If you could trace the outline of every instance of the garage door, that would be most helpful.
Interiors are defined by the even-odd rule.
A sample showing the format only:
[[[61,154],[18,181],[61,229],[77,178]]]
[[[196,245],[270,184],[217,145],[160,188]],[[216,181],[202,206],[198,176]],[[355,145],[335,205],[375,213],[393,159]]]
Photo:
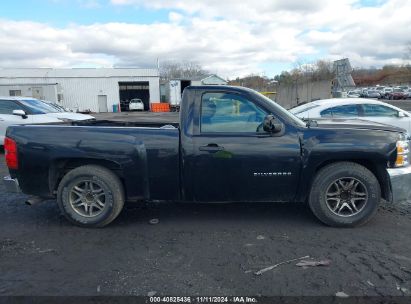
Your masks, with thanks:
[[[119,82],[119,92],[121,107],[121,111],[128,111],[129,109],[128,107],[130,100],[137,98],[142,100],[144,104],[144,109],[148,111],[150,107],[149,104],[150,99],[149,88],[149,82]]]

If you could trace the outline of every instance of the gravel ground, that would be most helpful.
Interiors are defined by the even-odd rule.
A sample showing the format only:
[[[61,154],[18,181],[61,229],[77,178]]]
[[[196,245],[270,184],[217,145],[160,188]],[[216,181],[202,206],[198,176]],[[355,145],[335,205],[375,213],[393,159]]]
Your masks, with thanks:
[[[23,204],[25,196],[6,193],[0,184],[0,295],[149,295],[238,295],[335,295],[338,291],[351,295],[377,295],[396,296],[411,295],[411,205],[382,205],[375,219],[363,227],[352,229],[329,228],[319,223],[305,205],[266,204],[230,205],[212,204],[157,204],[146,206],[128,205],[116,221],[104,229],[88,229],[72,226],[61,216],[55,201],[49,201],[30,207]],[[296,266],[297,261],[282,265],[257,277],[254,272],[274,264],[308,255],[316,261],[331,260],[330,265],[304,268]],[[2,155],[0,161],[0,176],[7,174]],[[149,224],[150,219],[160,219],[158,224]]]

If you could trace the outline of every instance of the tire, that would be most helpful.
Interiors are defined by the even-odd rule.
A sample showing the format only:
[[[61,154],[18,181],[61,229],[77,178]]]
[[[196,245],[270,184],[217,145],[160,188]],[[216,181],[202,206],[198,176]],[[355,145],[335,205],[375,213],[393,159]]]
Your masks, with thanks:
[[[113,221],[120,213],[124,205],[125,197],[123,186],[119,178],[111,171],[103,167],[95,165],[86,165],[74,169],[70,171],[64,176],[59,185],[57,193],[57,200],[59,208],[65,217],[71,222],[76,225],[84,227],[104,227]]]
[[[372,172],[366,168],[356,163],[348,162],[338,162],[329,165],[321,169],[314,178],[309,197],[309,206],[316,217],[325,224],[334,227],[353,227],[362,225],[368,222],[376,213],[381,199],[381,192],[379,182]],[[350,189],[348,189],[352,182],[353,183]]]

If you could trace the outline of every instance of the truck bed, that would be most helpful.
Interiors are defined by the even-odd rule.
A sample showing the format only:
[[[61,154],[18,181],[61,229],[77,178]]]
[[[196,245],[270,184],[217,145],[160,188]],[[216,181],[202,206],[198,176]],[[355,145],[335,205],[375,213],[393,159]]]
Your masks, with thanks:
[[[18,144],[20,163],[19,170],[10,174],[18,178],[21,189],[27,193],[43,197],[48,197],[55,191],[59,178],[58,174],[62,169],[67,170],[80,164],[104,164],[119,174],[124,181],[127,191],[126,195],[128,200],[160,200],[164,199],[179,200],[179,178],[180,174],[179,161],[179,129],[166,123],[151,122],[147,123],[110,121],[98,120],[97,121],[77,122],[71,124],[12,126],[8,128],[7,135],[15,140]]]

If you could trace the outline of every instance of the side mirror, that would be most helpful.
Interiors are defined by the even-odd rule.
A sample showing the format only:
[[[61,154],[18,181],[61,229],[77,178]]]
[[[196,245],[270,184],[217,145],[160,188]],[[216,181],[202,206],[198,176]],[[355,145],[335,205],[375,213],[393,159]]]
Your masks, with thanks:
[[[272,115],[267,115],[264,119],[263,123],[263,127],[264,131],[271,133],[277,133],[281,132],[283,128],[283,124],[279,121]]]
[[[406,115],[402,112],[398,112],[398,116],[399,118],[406,117]]]
[[[27,117],[27,115],[25,111],[23,110],[13,110],[12,114],[17,116],[21,116],[24,119],[28,118]]]

